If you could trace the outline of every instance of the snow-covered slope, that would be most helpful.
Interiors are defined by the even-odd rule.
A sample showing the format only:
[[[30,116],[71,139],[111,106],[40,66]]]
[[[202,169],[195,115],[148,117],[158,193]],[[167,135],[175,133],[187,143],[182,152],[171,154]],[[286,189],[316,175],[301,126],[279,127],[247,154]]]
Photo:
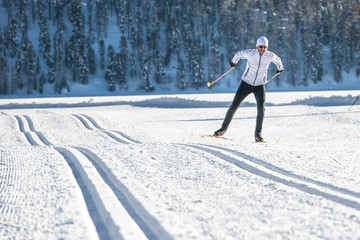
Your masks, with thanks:
[[[239,108],[226,135],[230,140],[196,137],[202,134],[210,134],[220,126],[234,94],[104,97],[0,100],[0,239],[7,239],[173,239],[360,239],[360,148],[360,109],[359,102],[348,111],[360,91],[346,92],[298,92],[268,93],[266,113],[263,132],[266,143],[253,143],[256,109],[251,98]]]

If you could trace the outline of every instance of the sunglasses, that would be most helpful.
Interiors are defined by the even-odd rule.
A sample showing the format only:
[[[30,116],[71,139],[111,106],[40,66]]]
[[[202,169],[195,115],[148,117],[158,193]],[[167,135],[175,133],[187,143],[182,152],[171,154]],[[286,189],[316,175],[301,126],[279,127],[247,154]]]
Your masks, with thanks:
[[[261,45],[257,47],[259,48],[263,49],[262,48],[266,49],[268,47],[266,46]]]

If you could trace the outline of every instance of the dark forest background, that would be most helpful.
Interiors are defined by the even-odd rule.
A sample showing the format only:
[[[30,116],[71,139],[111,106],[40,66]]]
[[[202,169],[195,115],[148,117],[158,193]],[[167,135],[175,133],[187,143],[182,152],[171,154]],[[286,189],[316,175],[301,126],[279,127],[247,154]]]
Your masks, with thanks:
[[[360,0],[107,0],[45,0],[41,1],[27,0],[1,0],[0,5],[0,94],[8,95],[20,92],[31,94],[35,92],[43,93],[46,83],[56,93],[60,93],[65,89],[70,92],[71,81],[81,84],[90,84],[95,79],[105,81],[108,91],[128,91],[130,86],[136,86],[136,90],[150,92],[161,86],[174,86],[180,89],[195,89],[206,88],[206,83],[216,78],[229,68],[228,61],[238,50],[254,48],[258,37],[264,35],[270,40],[269,49],[281,57],[286,71],[274,80],[278,86],[285,82],[295,86],[321,82],[325,76],[330,76],[334,82],[343,83],[343,74],[353,72],[354,78],[360,79]]]

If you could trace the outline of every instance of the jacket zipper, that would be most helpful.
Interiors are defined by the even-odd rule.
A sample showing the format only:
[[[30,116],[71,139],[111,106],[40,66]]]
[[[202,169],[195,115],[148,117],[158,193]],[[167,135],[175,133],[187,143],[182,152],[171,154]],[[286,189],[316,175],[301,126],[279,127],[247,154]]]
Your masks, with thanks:
[[[255,84],[257,77],[260,66],[261,60],[262,55],[260,55],[258,69],[257,70],[253,84],[254,87],[255,85]]]

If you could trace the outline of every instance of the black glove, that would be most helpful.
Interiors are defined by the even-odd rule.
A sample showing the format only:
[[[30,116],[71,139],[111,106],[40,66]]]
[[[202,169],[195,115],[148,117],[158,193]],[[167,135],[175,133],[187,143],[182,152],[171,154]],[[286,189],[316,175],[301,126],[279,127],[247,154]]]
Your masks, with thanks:
[[[276,74],[279,73],[283,72],[285,70],[283,69],[281,70],[276,70]]]
[[[231,61],[233,60],[230,60],[229,63],[231,67],[236,67],[236,64]]]

